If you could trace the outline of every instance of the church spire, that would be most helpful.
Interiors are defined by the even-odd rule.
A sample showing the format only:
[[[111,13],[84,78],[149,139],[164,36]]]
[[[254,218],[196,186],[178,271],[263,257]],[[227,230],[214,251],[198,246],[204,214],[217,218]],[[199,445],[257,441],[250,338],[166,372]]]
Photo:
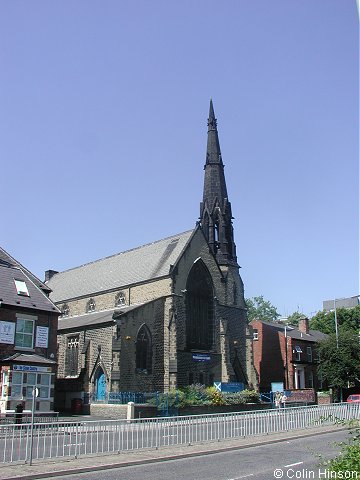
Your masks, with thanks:
[[[200,205],[200,224],[211,250],[217,259],[220,265],[237,264],[236,253],[236,248],[233,236],[231,205],[228,199],[227,190],[224,172],[224,165],[222,159],[217,128],[217,121],[215,117],[212,99],[210,105],[208,123],[208,131],[204,181],[203,200]]]

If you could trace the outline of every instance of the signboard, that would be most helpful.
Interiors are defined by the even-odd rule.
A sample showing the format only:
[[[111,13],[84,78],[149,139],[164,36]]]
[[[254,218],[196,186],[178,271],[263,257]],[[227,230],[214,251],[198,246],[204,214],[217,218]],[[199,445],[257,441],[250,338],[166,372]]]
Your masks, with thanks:
[[[274,392],[283,392],[284,390],[284,383],[282,382],[272,382],[271,385],[271,391]]]
[[[48,336],[49,328],[47,327],[41,326],[37,326],[36,329],[36,339],[35,346],[37,347],[48,348]]]
[[[240,382],[226,382],[228,383],[222,382],[214,382],[214,386],[218,391],[223,392],[231,393],[238,392],[244,390],[244,384]]]
[[[14,371],[35,372],[43,372],[50,373],[52,372],[52,368],[50,367],[45,367],[30,365],[15,365],[14,363],[13,368]]]
[[[0,343],[9,344],[14,344],[15,332],[15,323],[12,322],[0,321]]]
[[[199,354],[192,354],[192,357],[193,361],[204,362],[209,361],[211,360],[211,356],[207,354],[203,354],[197,353]]]

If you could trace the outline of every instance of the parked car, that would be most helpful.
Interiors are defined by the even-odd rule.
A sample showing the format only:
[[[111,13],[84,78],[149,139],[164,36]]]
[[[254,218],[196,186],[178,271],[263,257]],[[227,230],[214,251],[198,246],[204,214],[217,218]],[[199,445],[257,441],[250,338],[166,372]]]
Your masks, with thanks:
[[[360,394],[351,394],[353,395],[349,395],[348,399],[347,397],[347,402],[352,403],[360,403]]]

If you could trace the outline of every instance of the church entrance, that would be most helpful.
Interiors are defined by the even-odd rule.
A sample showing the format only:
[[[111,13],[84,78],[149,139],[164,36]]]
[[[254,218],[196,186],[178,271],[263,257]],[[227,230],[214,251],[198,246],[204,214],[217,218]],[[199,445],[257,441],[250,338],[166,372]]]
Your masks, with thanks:
[[[100,367],[95,381],[95,388],[96,400],[99,401],[105,401],[106,397],[106,380],[104,371]]]

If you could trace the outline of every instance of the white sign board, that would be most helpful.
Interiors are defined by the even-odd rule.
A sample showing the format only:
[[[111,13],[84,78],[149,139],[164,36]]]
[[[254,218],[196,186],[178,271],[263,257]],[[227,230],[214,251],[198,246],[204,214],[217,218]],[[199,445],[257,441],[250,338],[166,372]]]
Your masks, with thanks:
[[[9,344],[14,344],[15,332],[15,323],[12,322],[0,321],[0,343]]]
[[[36,339],[35,346],[37,347],[48,348],[48,335],[49,327],[37,326],[36,329]]]

